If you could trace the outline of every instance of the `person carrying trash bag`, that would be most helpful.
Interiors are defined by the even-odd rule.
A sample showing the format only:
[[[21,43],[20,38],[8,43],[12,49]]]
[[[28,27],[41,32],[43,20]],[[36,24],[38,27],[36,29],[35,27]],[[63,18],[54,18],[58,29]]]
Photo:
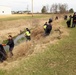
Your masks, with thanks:
[[[31,33],[29,29],[27,28],[26,27],[25,33],[26,41],[30,40],[29,41],[31,40]]]
[[[0,62],[2,62],[6,60],[7,58],[7,54],[3,47],[4,46],[6,46],[4,44],[0,44]]]
[[[70,14],[69,19],[66,23],[68,28],[72,27],[71,26],[71,16]]]

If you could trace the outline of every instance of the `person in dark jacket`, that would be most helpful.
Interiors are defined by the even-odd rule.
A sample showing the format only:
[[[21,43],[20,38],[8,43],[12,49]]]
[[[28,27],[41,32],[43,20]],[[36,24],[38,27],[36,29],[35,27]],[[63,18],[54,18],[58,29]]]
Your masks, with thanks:
[[[68,16],[66,14],[64,17],[64,20],[67,20]]]
[[[45,36],[50,34],[50,33],[52,29],[51,21],[48,21],[48,24],[47,21],[44,25]]]
[[[13,52],[12,51],[14,47],[14,41],[11,35],[8,36],[8,41],[7,45],[9,46],[9,51],[11,56],[13,56]]]
[[[67,23],[67,27],[70,28],[71,26],[71,16],[70,14],[69,19],[66,23]]]
[[[56,15],[55,20],[58,20],[58,16],[57,17]]]
[[[46,35],[49,35],[52,29],[52,27],[51,23],[48,23],[47,27],[46,28]]]
[[[72,24],[72,28],[74,28],[76,24],[76,12],[75,12],[72,18],[73,18]]]

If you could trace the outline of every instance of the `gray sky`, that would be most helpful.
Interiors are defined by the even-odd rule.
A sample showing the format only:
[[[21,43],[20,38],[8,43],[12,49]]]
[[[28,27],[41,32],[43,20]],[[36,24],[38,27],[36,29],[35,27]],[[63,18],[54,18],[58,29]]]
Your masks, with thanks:
[[[73,8],[76,12],[76,0],[33,0],[34,2],[34,12],[40,12],[42,7],[42,6],[47,5],[48,5],[50,8],[52,4],[55,3],[67,3],[69,8]],[[10,6],[12,9],[13,10],[26,10],[28,5],[28,9],[31,10],[31,4],[32,0],[0,0],[0,5]]]

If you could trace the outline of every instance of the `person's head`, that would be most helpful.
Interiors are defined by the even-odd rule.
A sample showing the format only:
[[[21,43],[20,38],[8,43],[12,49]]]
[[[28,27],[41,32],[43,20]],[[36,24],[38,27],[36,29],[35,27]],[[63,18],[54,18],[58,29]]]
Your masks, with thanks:
[[[25,29],[28,30],[28,28]]]
[[[44,23],[47,24],[47,22]]]
[[[76,12],[74,12],[74,15],[76,15]]]
[[[12,36],[10,35],[9,34],[8,39],[12,39]]]
[[[53,20],[50,18],[48,22],[48,23],[52,23]]]

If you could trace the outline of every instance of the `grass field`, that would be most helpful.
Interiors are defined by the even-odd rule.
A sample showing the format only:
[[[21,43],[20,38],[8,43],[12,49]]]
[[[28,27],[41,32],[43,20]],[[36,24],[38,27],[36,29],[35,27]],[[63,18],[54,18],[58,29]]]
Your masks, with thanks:
[[[69,33],[69,36],[64,37],[64,38],[57,42],[55,43],[57,44],[52,44],[48,43],[50,44],[45,48],[43,52],[41,52],[30,55],[26,58],[27,57],[20,58],[20,62],[16,61],[10,63],[12,64],[9,63],[9,67],[7,67],[5,66],[7,66],[5,62],[4,65],[4,67],[0,69],[0,75],[76,75],[76,41],[75,43],[76,39],[76,28],[72,28],[74,29],[70,28],[68,28],[70,29],[66,28],[65,23],[65,21],[61,20],[60,25],[57,21],[55,24],[57,23],[61,26],[63,25],[66,30],[67,29]],[[5,67],[7,68],[5,69],[4,69]]]
[[[14,14],[10,15],[0,16],[0,21],[8,21],[21,19],[28,19],[41,18],[45,17],[43,18],[48,17],[50,18],[51,16],[53,18],[57,15],[60,17],[63,15],[61,14],[33,14],[33,16],[32,18],[32,14]],[[63,16],[65,15],[64,13]]]
[[[0,16],[0,21],[8,21],[21,19],[27,19],[38,18],[49,17],[47,16],[51,17],[50,16],[49,14],[34,14],[33,18],[31,14],[12,14],[14,15],[10,15]]]

